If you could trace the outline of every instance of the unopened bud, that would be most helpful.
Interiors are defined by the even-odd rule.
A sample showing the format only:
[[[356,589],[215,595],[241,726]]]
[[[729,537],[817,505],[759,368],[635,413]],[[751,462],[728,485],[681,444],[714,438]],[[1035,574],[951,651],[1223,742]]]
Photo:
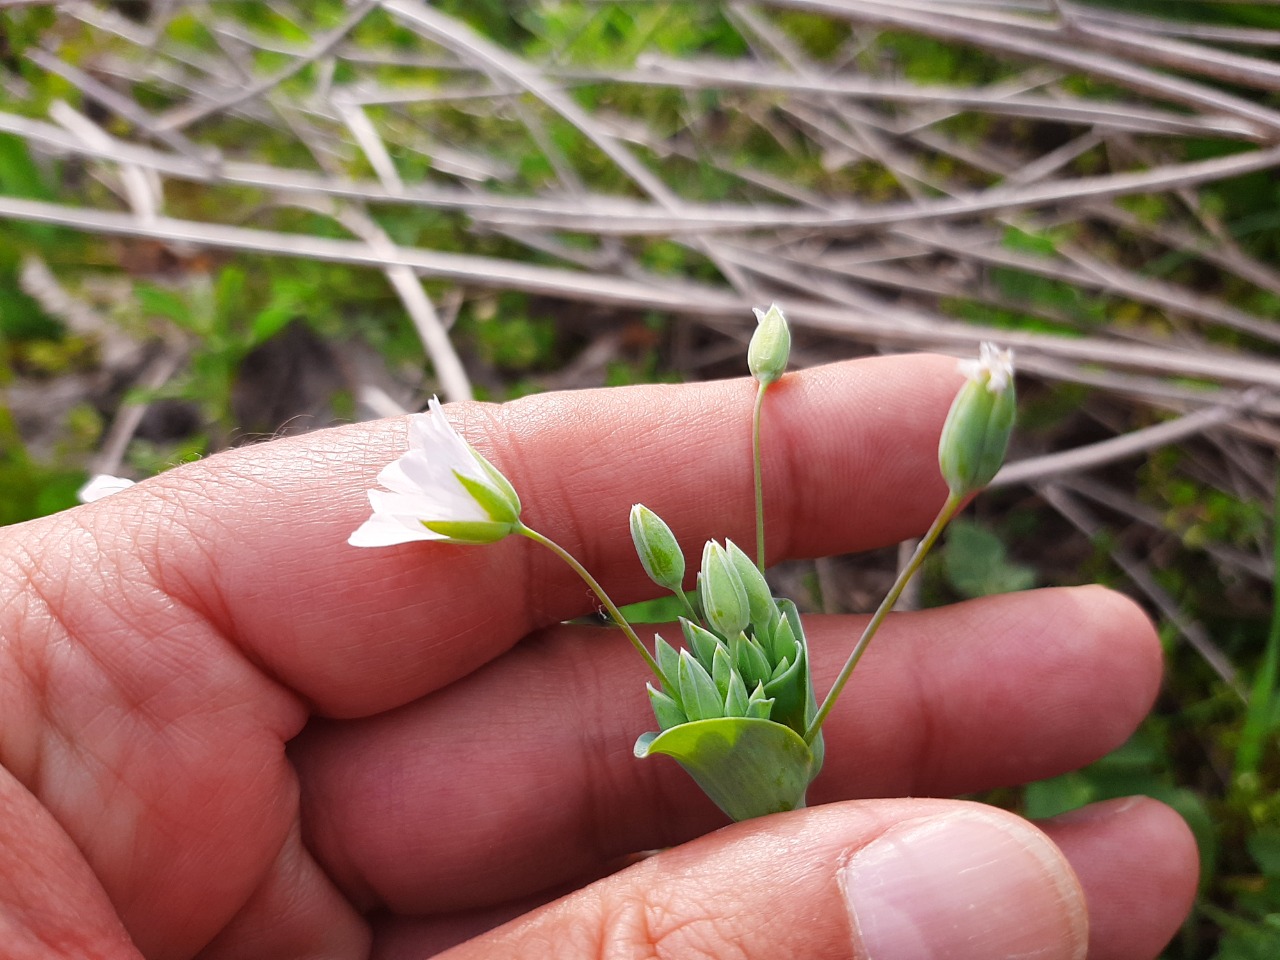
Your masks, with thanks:
[[[635,548],[647,575],[658,585],[674,591],[680,591],[685,571],[685,560],[676,538],[670,529],[658,515],[642,504],[634,504],[630,514],[630,531]]]
[[[724,548],[714,541],[708,541],[703,551],[700,583],[703,612],[709,625],[725,638],[734,638],[747,627],[750,621],[750,606],[745,589]]]
[[[967,379],[954,400],[942,430],[939,446],[939,463],[943,477],[954,495],[963,496],[987,486],[1003,464],[1016,413],[1012,352],[983,342],[978,360],[961,361],[960,368]]]
[[[790,331],[782,311],[777,304],[773,304],[765,311],[754,309],[758,324],[749,344],[748,355],[748,365],[752,376],[762,384],[770,384],[782,377],[788,364],[791,341]]]

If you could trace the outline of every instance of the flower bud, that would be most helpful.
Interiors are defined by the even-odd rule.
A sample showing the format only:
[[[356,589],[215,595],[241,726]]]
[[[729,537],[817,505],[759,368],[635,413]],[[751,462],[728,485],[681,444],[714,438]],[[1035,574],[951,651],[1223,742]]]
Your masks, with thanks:
[[[967,379],[954,400],[942,430],[939,446],[939,463],[943,477],[954,495],[963,496],[985,487],[998,471],[1004,460],[1016,413],[1012,352],[998,349],[993,343],[982,343],[979,360],[962,361],[959,366]]]
[[[734,638],[747,627],[750,621],[750,608],[745,589],[724,548],[714,541],[708,541],[703,552],[700,584],[703,613],[710,626],[725,638]]]
[[[743,585],[748,601],[751,621],[757,637],[767,636],[778,616],[771,590],[764,576],[753,561],[735,544],[726,538],[725,544],[726,552]]]
[[[766,311],[754,309],[758,324],[749,344],[748,355],[748,366],[753,377],[763,384],[770,384],[781,378],[787,367],[791,342],[790,331],[782,311],[776,303]]]
[[[681,590],[685,569],[685,559],[672,531],[658,515],[642,504],[634,504],[630,514],[630,532],[637,553],[647,575],[658,585],[673,591]]]

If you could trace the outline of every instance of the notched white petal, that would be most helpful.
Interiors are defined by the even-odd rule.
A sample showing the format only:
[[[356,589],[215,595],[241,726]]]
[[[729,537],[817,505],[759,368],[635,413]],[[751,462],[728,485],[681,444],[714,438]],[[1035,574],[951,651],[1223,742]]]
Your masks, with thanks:
[[[103,474],[93,476],[77,492],[77,498],[82,503],[91,503],[116,493],[135,485],[134,481],[124,478]]]

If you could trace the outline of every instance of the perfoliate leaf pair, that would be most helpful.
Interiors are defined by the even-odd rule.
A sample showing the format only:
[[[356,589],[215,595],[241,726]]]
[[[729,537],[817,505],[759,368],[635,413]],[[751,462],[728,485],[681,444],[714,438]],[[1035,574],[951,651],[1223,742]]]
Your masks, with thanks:
[[[805,638],[793,603],[774,600],[764,576],[735,543],[706,542],[697,579],[702,623],[681,618],[686,647],[678,651],[659,635],[656,639],[655,656],[662,687],[648,686],[651,704],[661,729],[640,737],[634,750],[639,758],[661,753],[675,758],[724,812],[736,820],[802,807],[807,787],[822,766],[822,739],[807,744],[802,736],[816,711]],[[645,571],[659,585],[679,592],[685,567],[684,557],[670,528],[652,511],[637,504],[631,514],[631,535]]]

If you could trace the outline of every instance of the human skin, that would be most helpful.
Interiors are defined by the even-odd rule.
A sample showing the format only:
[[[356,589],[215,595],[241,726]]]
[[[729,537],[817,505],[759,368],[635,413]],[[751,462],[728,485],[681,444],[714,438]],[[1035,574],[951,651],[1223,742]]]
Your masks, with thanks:
[[[0,530],[0,937],[10,959],[420,958],[469,938],[458,957],[887,957],[899,937],[931,937],[921,956],[1083,958],[1133,960],[1155,957],[1188,911],[1196,880],[1196,849],[1182,820],[1154,800],[1111,801],[1036,827],[992,808],[940,798],[1051,776],[1086,764],[1124,742],[1149,708],[1160,680],[1160,649],[1148,620],[1129,600],[1095,587],[1030,591],[889,618],[828,722],[826,768],[810,790],[810,809],[729,826],[673,761],[631,757],[635,736],[654,726],[644,692],[646,666],[617,632],[561,623],[597,606],[579,579],[549,552],[517,536],[484,548],[422,543],[359,551],[344,540],[368,514],[364,492],[407,442],[404,421],[388,419],[240,449],[178,468],[94,504]],[[749,423],[754,384],[742,381],[545,394],[502,406],[449,405],[448,416],[521,492],[525,522],[567,546],[621,603],[653,594],[627,536],[630,504],[644,501],[671,525],[692,557],[709,536],[754,542]],[[896,356],[791,373],[771,390],[763,424],[770,561],[871,549],[921,533],[947,494],[935,464],[938,433],[961,378],[946,358]],[[824,692],[865,619],[807,617],[816,684]],[[958,888],[971,898],[981,955],[941,940]]]

